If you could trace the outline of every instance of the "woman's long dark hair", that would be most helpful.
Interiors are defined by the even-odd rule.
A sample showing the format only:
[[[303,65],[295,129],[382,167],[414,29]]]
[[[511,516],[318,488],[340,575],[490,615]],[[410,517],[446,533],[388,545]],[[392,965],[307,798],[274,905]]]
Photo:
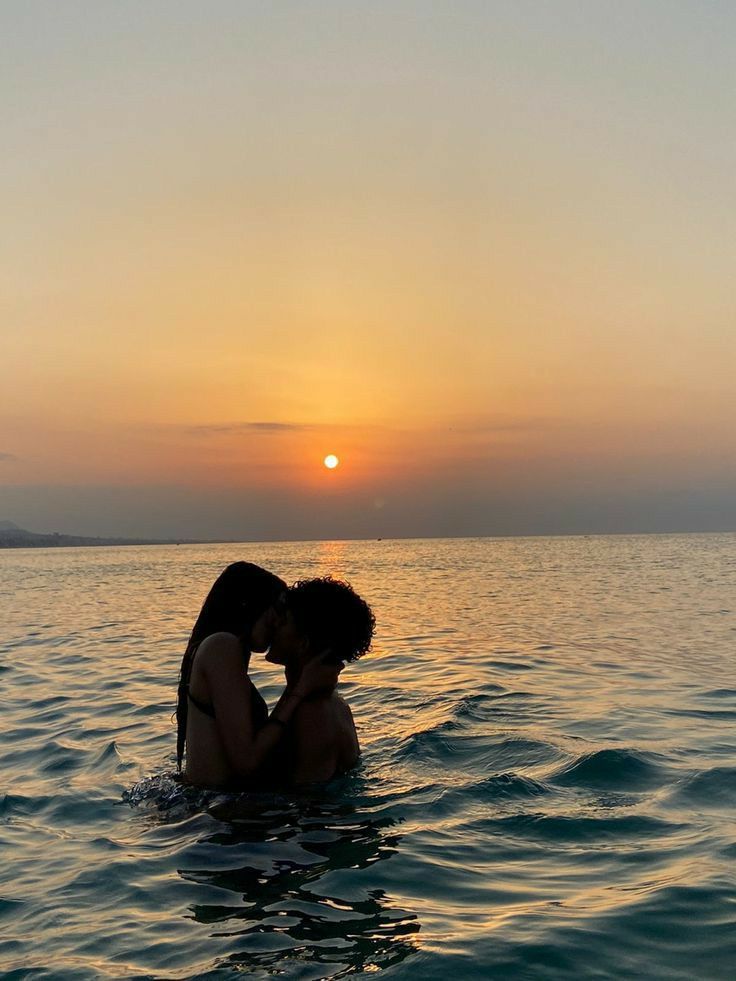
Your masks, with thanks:
[[[281,579],[256,565],[245,562],[237,562],[228,566],[214,583],[203,605],[190,636],[181,664],[176,706],[177,736],[177,769],[181,770],[186,738],[188,711],[188,688],[194,655],[200,643],[209,635],[222,631],[232,633],[249,641],[252,628],[259,618],[287,587]]]

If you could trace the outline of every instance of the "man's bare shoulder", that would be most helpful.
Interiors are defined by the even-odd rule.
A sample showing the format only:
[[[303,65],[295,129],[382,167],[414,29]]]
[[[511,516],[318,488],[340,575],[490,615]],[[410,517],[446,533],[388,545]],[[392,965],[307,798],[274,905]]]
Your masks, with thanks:
[[[307,699],[300,704],[294,713],[293,722],[297,728],[319,728],[323,733],[338,732],[347,724],[353,724],[352,713],[346,701],[334,693],[327,698]]]
[[[297,748],[297,755],[301,762],[297,767],[296,783],[326,780],[350,768],[357,760],[360,754],[360,747],[350,708],[344,700],[335,693],[331,697],[303,701],[292,718],[293,734]]]

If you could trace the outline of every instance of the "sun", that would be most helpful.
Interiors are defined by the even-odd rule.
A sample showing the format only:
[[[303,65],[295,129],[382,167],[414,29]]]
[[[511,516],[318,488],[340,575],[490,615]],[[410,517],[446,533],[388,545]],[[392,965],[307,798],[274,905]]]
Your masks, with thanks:
[[[324,466],[329,469],[333,470],[338,466],[339,460],[337,456],[333,454],[328,454],[324,459]]]

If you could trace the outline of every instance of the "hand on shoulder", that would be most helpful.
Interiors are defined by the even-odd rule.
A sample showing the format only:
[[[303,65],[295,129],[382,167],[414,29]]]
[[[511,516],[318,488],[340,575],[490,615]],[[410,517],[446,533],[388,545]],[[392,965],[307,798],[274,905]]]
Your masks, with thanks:
[[[322,690],[333,690],[337,685],[340,673],[344,667],[344,663],[334,659],[329,649],[316,656],[305,665],[296,687],[296,692],[303,698]]]

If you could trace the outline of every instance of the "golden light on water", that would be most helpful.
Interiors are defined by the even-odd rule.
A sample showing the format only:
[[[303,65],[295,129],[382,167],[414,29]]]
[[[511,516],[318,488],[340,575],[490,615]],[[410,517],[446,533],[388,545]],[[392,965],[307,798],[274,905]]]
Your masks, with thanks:
[[[339,458],[333,454],[328,454],[324,459],[324,463],[325,467],[332,470],[336,468],[339,464]]]

